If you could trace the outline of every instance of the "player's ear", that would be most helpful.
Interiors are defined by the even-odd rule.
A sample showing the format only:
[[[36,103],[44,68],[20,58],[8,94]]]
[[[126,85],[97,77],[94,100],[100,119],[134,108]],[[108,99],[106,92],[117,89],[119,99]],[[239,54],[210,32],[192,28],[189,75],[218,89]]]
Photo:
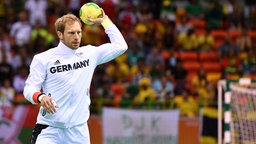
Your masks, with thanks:
[[[63,38],[63,33],[59,31],[57,31],[57,34],[60,40],[64,39]]]

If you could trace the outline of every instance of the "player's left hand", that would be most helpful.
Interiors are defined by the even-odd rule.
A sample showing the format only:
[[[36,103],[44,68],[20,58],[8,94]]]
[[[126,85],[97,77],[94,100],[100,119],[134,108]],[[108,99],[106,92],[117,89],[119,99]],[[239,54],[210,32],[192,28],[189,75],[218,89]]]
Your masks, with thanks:
[[[87,20],[94,23],[95,24],[101,24],[103,20],[107,19],[105,18],[109,18],[108,17],[105,13],[103,9],[101,8],[102,13],[102,17],[94,19],[92,19],[88,18]]]

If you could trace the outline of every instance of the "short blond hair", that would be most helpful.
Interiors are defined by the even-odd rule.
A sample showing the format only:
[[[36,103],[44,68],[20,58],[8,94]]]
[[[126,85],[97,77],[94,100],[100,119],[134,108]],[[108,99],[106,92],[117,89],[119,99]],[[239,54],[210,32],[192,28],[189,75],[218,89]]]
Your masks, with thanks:
[[[77,21],[80,25],[82,28],[82,24],[81,21],[78,17],[73,14],[68,14],[64,15],[56,20],[55,23],[55,28],[56,32],[59,31],[62,33],[64,32],[66,23],[73,23]]]

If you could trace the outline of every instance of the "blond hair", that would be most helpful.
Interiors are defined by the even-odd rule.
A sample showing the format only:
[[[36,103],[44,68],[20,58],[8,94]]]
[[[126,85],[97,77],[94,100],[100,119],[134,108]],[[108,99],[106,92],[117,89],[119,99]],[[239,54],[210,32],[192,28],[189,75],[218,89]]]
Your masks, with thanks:
[[[66,23],[71,23],[71,24],[77,21],[80,25],[82,28],[82,24],[80,19],[73,14],[68,14],[64,15],[56,20],[55,24],[55,28],[56,32],[59,31],[62,33],[64,32]]]

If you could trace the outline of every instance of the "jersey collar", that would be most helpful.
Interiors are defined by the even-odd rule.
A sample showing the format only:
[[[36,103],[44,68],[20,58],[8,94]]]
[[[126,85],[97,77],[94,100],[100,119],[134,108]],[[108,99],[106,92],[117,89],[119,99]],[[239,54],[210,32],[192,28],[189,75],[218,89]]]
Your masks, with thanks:
[[[61,53],[68,54],[74,54],[76,51],[76,49],[74,50],[68,47],[62,42],[60,41],[58,45],[59,46],[57,46]]]

